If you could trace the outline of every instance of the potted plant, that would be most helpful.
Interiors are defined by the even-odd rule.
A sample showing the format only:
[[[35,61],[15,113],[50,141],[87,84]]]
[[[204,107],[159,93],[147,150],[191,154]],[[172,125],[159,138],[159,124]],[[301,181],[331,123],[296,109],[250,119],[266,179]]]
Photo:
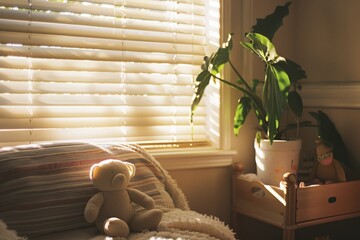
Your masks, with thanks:
[[[238,102],[234,118],[234,133],[237,135],[239,131],[244,124],[250,111],[254,110],[258,123],[258,131],[256,135],[255,148],[257,150],[264,146],[267,148],[260,154],[263,155],[264,151],[275,150],[275,155],[270,158],[279,159],[276,148],[279,140],[283,143],[289,129],[296,129],[302,126],[309,124],[308,122],[301,122],[297,119],[302,115],[303,107],[300,95],[298,81],[306,77],[305,73],[299,65],[277,54],[275,47],[272,41],[273,36],[282,24],[283,18],[288,15],[289,11],[290,1],[282,6],[277,6],[274,12],[263,19],[258,19],[256,24],[246,36],[247,41],[240,41],[242,47],[258,56],[265,66],[264,75],[264,79],[260,80],[254,79],[251,84],[246,81],[232,63],[230,55],[233,46],[232,35],[230,34],[227,42],[209,57],[205,57],[201,73],[196,77],[195,91],[193,97],[191,108],[191,117],[190,121],[193,122],[193,118],[194,112],[201,100],[205,90],[212,78],[215,81],[219,81],[241,92],[242,95]],[[282,173],[291,170],[293,173],[298,163],[301,140],[291,142],[289,147],[279,147],[290,152],[293,156],[286,156],[285,159],[290,161],[290,167],[288,163],[277,166],[273,163],[269,164],[277,167],[273,170],[280,173],[282,178]],[[274,176],[272,172],[267,171],[268,165],[266,160],[259,162],[257,157],[258,176],[261,173],[260,179],[271,184],[278,182],[279,173]],[[297,118],[296,123],[286,125],[284,128],[280,129],[280,122],[284,113],[289,108]],[[237,77],[236,81],[222,78],[219,74],[227,63],[235,73]],[[299,148],[294,153],[293,147]],[[262,91],[257,90],[262,85]],[[271,176],[264,176],[269,173]]]

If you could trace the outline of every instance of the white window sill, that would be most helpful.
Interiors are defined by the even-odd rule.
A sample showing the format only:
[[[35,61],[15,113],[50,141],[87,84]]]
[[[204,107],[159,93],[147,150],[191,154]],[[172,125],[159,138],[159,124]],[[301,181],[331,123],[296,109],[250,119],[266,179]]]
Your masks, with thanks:
[[[172,151],[166,150],[167,151],[156,150],[148,150],[150,154],[154,156],[166,170],[194,169],[199,168],[225,167],[231,166],[233,162],[233,156],[236,155],[236,151],[232,150],[205,149],[180,149]]]

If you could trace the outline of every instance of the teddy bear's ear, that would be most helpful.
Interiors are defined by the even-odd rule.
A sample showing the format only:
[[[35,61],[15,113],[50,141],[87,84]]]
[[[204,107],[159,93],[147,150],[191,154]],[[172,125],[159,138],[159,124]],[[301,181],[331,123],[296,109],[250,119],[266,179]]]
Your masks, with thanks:
[[[135,165],[131,163],[127,162],[124,162],[124,163],[128,170],[130,175],[130,179],[131,178],[135,175]]]
[[[95,175],[97,170],[99,166],[98,164],[94,164],[90,169],[89,174],[90,179],[93,180],[94,175]]]

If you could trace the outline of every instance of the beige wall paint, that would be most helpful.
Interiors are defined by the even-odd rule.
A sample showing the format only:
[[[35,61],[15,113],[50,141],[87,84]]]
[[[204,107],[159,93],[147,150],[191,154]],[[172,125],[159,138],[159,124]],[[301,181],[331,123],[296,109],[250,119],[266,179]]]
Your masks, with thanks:
[[[360,148],[357,146],[360,141],[358,122],[360,118],[359,99],[360,93],[358,89],[360,85],[360,30],[358,26],[360,19],[359,8],[360,10],[360,1],[354,0],[346,0],[342,1],[330,0],[315,0],[317,1],[306,0],[298,1],[294,1],[293,9],[295,13],[295,19],[293,29],[294,37],[294,47],[295,51],[291,52],[292,58],[301,64],[306,71],[308,77],[304,82],[304,100],[306,107],[304,117],[308,117],[307,112],[321,110],[328,114],[335,124],[343,139],[348,149],[351,165],[360,172]],[[308,129],[303,133],[303,138],[305,143],[304,152],[308,155],[314,153],[314,144],[311,144],[316,136],[313,131]],[[334,87],[335,91],[330,93],[329,89]],[[318,90],[313,90],[320,85]],[[325,89],[328,89],[328,96]]]
[[[218,168],[187,169],[183,170],[172,170],[168,173],[175,179],[179,186],[183,191],[187,198],[190,208],[201,213],[218,217],[220,219],[228,224],[231,224],[231,191],[232,185],[231,183],[232,171],[231,167],[222,167]]]
[[[360,90],[360,66],[360,31],[357,26],[360,21],[360,0],[294,0],[290,8],[290,15],[285,18],[284,24],[275,37],[274,41],[279,54],[298,62],[306,71],[309,78],[303,81],[306,106],[304,115],[304,119],[310,119],[308,112],[320,109],[326,112],[335,123],[348,148],[351,160],[356,168],[360,169],[360,149],[357,145],[360,141],[358,122],[360,118]],[[229,223],[231,218],[231,168],[207,168],[206,169],[174,170],[170,172],[187,196],[192,209],[204,213],[214,215]],[[231,0],[231,32],[236,33],[234,44],[233,57],[239,56],[246,63],[236,62],[236,66],[245,66],[244,77],[258,76],[262,69],[257,60],[253,59],[253,68],[247,64],[252,59],[247,56],[241,56],[241,49],[238,43],[243,35],[255,23],[255,19],[264,16],[272,11],[277,4],[283,4],[287,2],[282,0]],[[237,138],[231,134],[231,149],[239,150],[234,161],[244,163],[247,171],[255,171],[255,166],[253,158],[253,140],[256,124],[252,123],[249,119]],[[315,129],[303,129],[302,134],[304,146],[304,154],[308,156],[314,153],[314,142],[316,135]],[[340,88],[350,84],[350,93],[333,96],[328,96],[324,90],[314,90],[313,84],[327,87],[334,84]],[[239,96],[238,92],[230,91],[232,102],[228,112],[230,120],[233,116],[236,102]],[[245,13],[251,16],[250,20],[243,22],[241,18],[244,5],[253,7]],[[342,102],[350,102],[344,106],[335,105]],[[232,132],[231,123],[229,129],[222,130]]]
[[[314,1],[308,0],[302,1],[295,1],[293,6],[296,14],[295,30],[297,51],[294,52],[294,57],[303,63],[304,68],[307,70],[309,77],[308,81],[315,82],[354,82],[359,83],[360,79],[360,69],[358,66],[360,62],[360,32],[358,25],[360,18],[359,12],[360,6],[360,1],[354,0],[346,0],[342,1],[330,0],[318,0]]]

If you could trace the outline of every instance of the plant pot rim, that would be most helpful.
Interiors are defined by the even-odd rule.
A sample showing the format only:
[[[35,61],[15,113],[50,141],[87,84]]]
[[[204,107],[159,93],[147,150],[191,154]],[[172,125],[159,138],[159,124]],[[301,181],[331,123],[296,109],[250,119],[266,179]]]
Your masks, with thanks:
[[[278,143],[285,142],[289,142],[302,141],[302,139],[300,138],[293,138],[289,139],[274,139],[273,142],[280,142]],[[270,140],[266,138],[261,138],[260,141],[269,142],[270,142]],[[257,141],[257,139],[254,140]]]
[[[255,139],[254,144],[255,149],[257,148],[266,149],[270,149],[279,148],[279,150],[283,149],[284,150],[290,150],[301,149],[302,143],[302,139],[298,138],[297,139],[281,140],[274,140],[272,144],[270,144],[270,140],[268,139],[260,139],[260,143],[257,142],[257,139]]]

